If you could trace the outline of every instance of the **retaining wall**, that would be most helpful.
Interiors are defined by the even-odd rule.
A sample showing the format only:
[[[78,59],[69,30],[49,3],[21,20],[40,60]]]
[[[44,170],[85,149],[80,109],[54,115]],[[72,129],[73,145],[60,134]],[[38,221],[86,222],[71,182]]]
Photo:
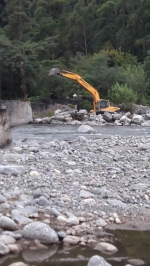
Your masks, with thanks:
[[[24,124],[28,124],[28,123],[33,121],[32,111],[31,104],[29,101],[14,101],[16,100],[5,101],[1,100],[3,101],[0,101],[0,106],[5,104],[8,112],[10,127],[15,126],[21,125]]]
[[[7,109],[3,107],[1,107],[0,110],[0,148],[1,148],[6,145],[12,142],[11,134],[9,120],[9,115],[8,117]]]

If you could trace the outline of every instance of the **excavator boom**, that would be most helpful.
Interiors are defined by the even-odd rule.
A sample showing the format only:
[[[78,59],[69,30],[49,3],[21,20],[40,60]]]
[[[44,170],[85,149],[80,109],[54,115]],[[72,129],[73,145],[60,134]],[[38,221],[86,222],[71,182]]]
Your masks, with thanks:
[[[94,107],[92,111],[93,111],[98,113],[106,111],[110,112],[114,112],[119,110],[119,108],[110,106],[110,104],[108,100],[101,100],[98,92],[94,87],[89,84],[79,75],[72,72],[66,71],[67,70],[62,70],[58,68],[52,68],[49,73],[49,76],[58,75],[64,76],[65,77],[76,81],[81,85],[88,91],[90,92],[93,98],[93,107]],[[102,108],[101,104],[105,104],[107,106],[103,106]]]

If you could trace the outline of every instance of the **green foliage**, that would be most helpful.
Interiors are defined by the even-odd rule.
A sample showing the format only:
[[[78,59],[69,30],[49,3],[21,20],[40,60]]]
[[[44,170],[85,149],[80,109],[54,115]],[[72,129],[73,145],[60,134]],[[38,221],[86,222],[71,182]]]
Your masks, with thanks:
[[[1,0],[0,6],[0,98],[7,99],[22,98],[22,85],[26,85],[28,97],[34,97],[38,96],[46,98],[51,94],[58,96],[67,96],[71,97],[74,93],[85,96],[91,95],[78,84],[74,81],[68,80],[61,77],[49,77],[48,72],[53,67],[57,67],[75,72],[81,75],[82,77],[99,91],[101,98],[108,98],[108,92],[117,82],[132,89],[137,95],[137,103],[145,104],[150,94],[150,33],[150,1],[136,0],[90,0],[50,0]]]
[[[84,99],[82,102],[82,106],[84,110],[85,109],[89,112],[92,108],[93,110],[93,107],[91,103],[90,102],[90,101]]]
[[[121,85],[117,82],[108,92],[109,99],[113,102],[117,104],[126,103],[136,103],[137,99],[137,93],[135,92],[125,84],[126,85]]]
[[[49,117],[53,116],[54,115],[54,111],[50,110],[48,111],[46,116]]]
[[[95,57],[97,57],[101,55],[104,55],[102,56],[106,57],[107,61],[107,65],[110,67],[115,66],[127,66],[129,64],[133,65],[137,64],[137,58],[129,53],[125,52],[122,52],[120,48],[117,50],[112,48],[112,46],[106,49],[102,49],[98,54],[94,54]]]
[[[37,97],[33,96],[27,99],[31,102],[37,102]]]

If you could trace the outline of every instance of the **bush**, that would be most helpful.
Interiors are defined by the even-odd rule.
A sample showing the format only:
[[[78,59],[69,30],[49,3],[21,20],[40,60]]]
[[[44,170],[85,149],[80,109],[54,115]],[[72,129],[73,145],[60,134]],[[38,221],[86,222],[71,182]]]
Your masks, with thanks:
[[[126,85],[121,85],[117,82],[108,92],[108,96],[110,100],[116,104],[120,104],[122,103],[127,104],[136,103],[137,101],[137,97],[138,99],[137,93],[135,92],[125,84]]]
[[[83,100],[82,104],[83,108],[84,109],[88,111],[89,112],[92,108],[93,110],[93,107],[91,103],[87,100]]]

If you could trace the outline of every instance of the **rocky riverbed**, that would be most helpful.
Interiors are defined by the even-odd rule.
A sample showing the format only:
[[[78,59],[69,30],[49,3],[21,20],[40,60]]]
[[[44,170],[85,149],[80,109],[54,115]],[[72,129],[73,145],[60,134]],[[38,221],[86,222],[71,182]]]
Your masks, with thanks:
[[[82,133],[90,133],[94,131],[92,127],[84,125],[79,126],[77,131],[80,135],[75,139],[71,141],[67,141],[54,139],[53,141],[43,142],[23,140],[23,142],[17,141],[11,146],[6,149],[0,150],[0,182],[1,186],[0,205],[0,254],[2,255],[22,253],[26,260],[30,261],[29,257],[30,251],[45,250],[45,256],[43,256],[43,260],[55,253],[60,243],[65,246],[79,245],[83,247],[89,246],[102,254],[108,254],[112,255],[116,253],[117,249],[113,244],[113,235],[105,232],[105,228],[126,228],[134,230],[145,229],[149,229],[150,225],[150,166],[149,162],[150,158],[150,135],[138,136],[126,136],[126,137],[115,135],[92,140],[82,136]],[[101,265],[108,265],[101,257],[95,257],[89,262],[88,266],[98,266],[101,260]],[[143,262],[135,260],[131,265],[142,265]],[[49,252],[47,245],[52,244],[51,250]]]

